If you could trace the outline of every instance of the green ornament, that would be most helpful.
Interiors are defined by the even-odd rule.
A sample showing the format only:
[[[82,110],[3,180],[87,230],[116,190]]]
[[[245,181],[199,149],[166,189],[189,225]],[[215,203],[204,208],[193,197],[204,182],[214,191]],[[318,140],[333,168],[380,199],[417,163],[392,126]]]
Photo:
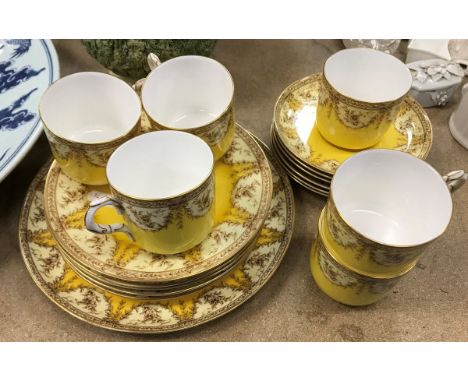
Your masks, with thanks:
[[[163,40],[145,39],[141,40],[131,39],[89,39],[81,41],[91,56],[92,56],[102,65],[119,76],[125,77],[135,81],[146,76],[150,71],[147,61],[147,57],[149,53],[155,53],[162,62],[175,57],[183,55],[193,55],[210,56],[213,50],[217,40],[201,40],[179,39]]]

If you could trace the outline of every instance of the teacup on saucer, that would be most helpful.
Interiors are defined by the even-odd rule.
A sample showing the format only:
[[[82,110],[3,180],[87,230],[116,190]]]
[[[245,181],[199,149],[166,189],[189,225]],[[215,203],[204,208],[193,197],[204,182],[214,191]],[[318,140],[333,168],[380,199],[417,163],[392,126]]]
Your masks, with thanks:
[[[280,96],[276,104],[274,114],[274,125],[275,131],[281,143],[289,152],[294,159],[301,165],[329,176],[333,175],[340,164],[358,151],[343,149],[335,146],[325,140],[314,126],[319,96],[322,90],[322,74],[318,73],[297,81],[286,88]],[[407,95],[403,101],[395,121],[377,144],[371,147],[376,148],[394,149],[406,152],[420,159],[426,159],[432,144],[432,126],[424,109],[412,98]]]
[[[90,202],[109,192],[107,187],[86,186],[74,181],[64,174],[56,164],[52,166],[48,175],[45,190],[45,209],[51,229],[56,239],[75,261],[107,277],[120,279],[135,283],[171,283],[197,276],[211,270],[227,261],[248,246],[256,237],[267,215],[272,195],[272,177],[268,161],[263,151],[248,132],[237,126],[233,143],[227,153],[215,164],[215,198],[214,227],[203,242],[190,250],[173,255],[162,255],[146,251],[128,239],[125,234],[99,235],[86,230],[83,219]],[[102,224],[115,223],[119,217],[113,209],[104,207],[95,215],[96,222]]]

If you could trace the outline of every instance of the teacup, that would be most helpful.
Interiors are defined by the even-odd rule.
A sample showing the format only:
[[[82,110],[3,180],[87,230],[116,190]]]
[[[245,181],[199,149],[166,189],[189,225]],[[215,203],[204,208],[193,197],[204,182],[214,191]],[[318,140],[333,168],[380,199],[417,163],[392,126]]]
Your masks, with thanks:
[[[345,266],[340,260],[338,254],[330,247],[328,242],[323,235],[321,228],[324,213],[322,212],[319,221],[319,227],[316,239],[312,247],[310,255],[310,265],[312,275],[318,287],[326,294],[333,299],[341,303],[349,305],[358,306],[368,305],[376,302],[381,299],[392,290],[392,289],[401,279],[405,275],[414,268],[414,264],[398,274],[392,275],[370,275],[352,268]]]
[[[103,185],[107,183],[106,174],[106,164],[112,152],[124,142],[138,134],[141,111],[141,103],[137,94],[127,83],[108,74],[93,72],[80,72],[63,77],[51,85],[42,96],[39,107],[39,111],[52,152],[55,159],[67,175],[78,182],[91,185]]]
[[[233,106],[234,88],[233,80],[228,70],[221,64],[213,59],[201,56],[181,56],[159,64],[155,61],[156,66],[146,78],[141,88],[141,97],[144,109],[154,130],[175,130],[188,132],[196,135],[203,139],[211,148],[217,161],[228,149],[234,137],[235,123]]]
[[[91,202],[85,217],[86,226],[91,232],[107,234],[115,232],[125,232],[140,246],[149,251],[161,254],[174,254],[190,249],[204,240],[211,230],[214,218],[214,178],[213,174],[214,158],[209,146],[201,139],[191,134],[174,131],[157,131],[140,135],[128,141],[115,150],[108,161],[106,170],[112,197],[104,197]],[[103,206],[114,206],[123,217],[124,222],[107,225],[95,223],[95,214]]]
[[[356,48],[339,51],[328,58],[324,65],[322,90],[319,97],[317,109],[316,126],[325,139],[337,146],[349,149],[363,149],[376,144],[382,137],[394,122],[402,101],[410,90],[412,82],[412,77],[408,68],[396,58],[388,54],[368,48]]]
[[[340,255],[340,260],[346,265],[373,274],[397,275],[416,262],[427,245],[443,234],[450,222],[452,211],[451,190],[459,188],[466,178],[464,171],[456,171],[443,178],[438,172],[427,163],[406,153],[395,150],[376,149],[359,152],[348,159],[338,168],[331,182],[329,198],[325,210],[326,227],[324,234],[334,251]]]

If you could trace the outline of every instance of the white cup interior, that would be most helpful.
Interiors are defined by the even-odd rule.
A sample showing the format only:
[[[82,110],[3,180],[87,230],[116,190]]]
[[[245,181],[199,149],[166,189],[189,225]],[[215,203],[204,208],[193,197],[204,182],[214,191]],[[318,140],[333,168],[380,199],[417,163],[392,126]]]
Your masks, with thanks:
[[[440,174],[425,162],[400,151],[383,149],[362,151],[349,158],[337,170],[332,181],[331,188],[332,197],[339,212],[346,222],[359,233],[370,239],[382,244],[400,246],[414,246],[431,241],[444,232],[450,220],[452,211],[452,202],[450,193]]]
[[[225,67],[215,60],[201,56],[181,56],[165,62],[152,71],[148,76],[142,88],[142,102],[145,110],[152,119],[162,125],[170,128],[189,129],[199,127],[214,121],[226,111],[233,97],[234,91],[234,85],[231,75]]]
[[[412,77],[408,68],[399,60],[393,56],[379,51],[367,48],[343,49],[328,58],[324,67],[324,75],[332,87],[340,93],[346,96],[356,100],[372,103],[378,103],[396,100],[403,96],[410,90],[412,82]]]
[[[138,96],[134,90],[123,81],[108,74],[93,72],[80,72],[62,78],[51,85],[41,98],[39,107],[42,120],[48,129],[58,136],[74,142],[89,143],[101,143],[111,141],[127,134],[137,123],[141,114],[141,104]]]
[[[176,131],[165,130],[147,133],[131,139],[116,149],[109,159],[106,170],[109,183],[119,192],[130,197],[148,200],[154,200],[174,197],[190,191],[203,183],[211,174],[214,162],[213,154],[210,148],[203,140],[192,134]]]

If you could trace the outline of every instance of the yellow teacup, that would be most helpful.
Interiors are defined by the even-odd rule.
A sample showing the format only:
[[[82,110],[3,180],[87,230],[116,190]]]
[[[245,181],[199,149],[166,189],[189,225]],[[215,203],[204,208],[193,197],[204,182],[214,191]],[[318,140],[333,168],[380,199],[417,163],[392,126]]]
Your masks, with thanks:
[[[39,109],[45,132],[55,159],[67,175],[78,182],[91,185],[102,185],[107,183],[106,174],[106,164],[113,151],[123,143],[138,133],[139,124],[141,113],[141,103],[137,94],[130,86],[123,81],[107,74],[92,72],[81,72],[64,77],[50,86],[41,98]]]
[[[214,178],[213,174],[214,158],[209,146],[201,139],[188,133],[172,131],[157,131],[141,135],[126,142],[111,155],[107,165],[107,176],[113,198],[105,197],[92,202],[86,214],[85,219],[87,229],[93,232],[107,234],[115,232],[125,232],[142,247],[149,251],[162,254],[174,254],[190,249],[204,240],[211,230],[214,218]],[[99,209],[106,206],[114,206],[123,217],[125,222],[108,225],[97,224],[93,218]]]
[[[169,130],[184,131],[199,136],[211,147],[216,160],[223,156],[230,146],[234,137],[235,123],[233,106],[234,90],[233,80],[228,70],[221,64],[213,59],[201,56],[181,56],[167,61],[155,67],[145,80],[141,90],[141,95],[143,106],[153,128],[157,130]]]
[[[393,123],[398,113],[401,103],[411,88],[412,78],[408,68],[400,61],[391,55],[371,49],[363,48],[341,50],[328,58],[324,66],[323,83],[318,102],[316,120],[315,125],[326,140],[335,145],[348,149],[363,149],[374,145],[378,142]]]
[[[340,165],[331,181],[330,194],[324,212],[324,226],[321,233],[338,256],[341,262],[347,266],[364,272],[389,276],[399,274],[415,264],[428,246],[445,232],[449,224],[453,208],[451,192],[461,186],[468,176],[462,170],[452,172],[443,177],[427,163],[407,153],[395,150],[379,149],[372,149],[356,153]]]
[[[405,275],[413,269],[415,264],[399,274],[391,277],[384,275],[371,275],[346,267],[338,260],[338,256],[327,244],[323,237],[319,226],[317,237],[312,247],[310,254],[310,265],[312,275],[317,285],[323,292],[336,301],[347,305],[358,306],[368,305],[377,302],[390,292],[391,290],[401,279]]]

